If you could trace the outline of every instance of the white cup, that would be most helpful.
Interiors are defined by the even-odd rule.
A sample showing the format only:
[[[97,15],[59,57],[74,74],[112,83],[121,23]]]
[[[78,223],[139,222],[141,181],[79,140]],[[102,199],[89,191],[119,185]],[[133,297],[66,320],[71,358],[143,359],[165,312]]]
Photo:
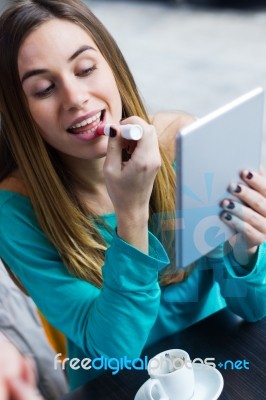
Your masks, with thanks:
[[[150,378],[143,386],[143,397],[148,400],[190,400],[193,396],[195,384],[194,372],[192,367],[192,363],[187,352],[180,349],[172,349],[158,354],[149,361],[148,367],[148,371]]]

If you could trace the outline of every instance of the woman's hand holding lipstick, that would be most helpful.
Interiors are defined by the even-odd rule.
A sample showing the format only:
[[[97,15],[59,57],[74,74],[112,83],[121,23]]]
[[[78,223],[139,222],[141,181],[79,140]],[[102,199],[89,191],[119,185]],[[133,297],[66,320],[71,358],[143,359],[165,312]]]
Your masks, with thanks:
[[[156,131],[153,125],[150,125],[139,117],[131,117],[122,121],[122,125],[132,124],[141,126],[143,133],[142,138],[134,143],[134,149],[129,160],[123,163],[122,152],[124,146],[133,142],[122,139],[120,129],[112,130],[108,143],[107,155],[104,166],[104,171],[107,189],[114,206],[117,217],[117,229],[118,235],[126,241],[146,252],[148,251],[148,237],[147,228],[149,213],[149,202],[155,178],[161,164],[161,160]],[[146,240],[143,240],[143,233],[145,230]]]

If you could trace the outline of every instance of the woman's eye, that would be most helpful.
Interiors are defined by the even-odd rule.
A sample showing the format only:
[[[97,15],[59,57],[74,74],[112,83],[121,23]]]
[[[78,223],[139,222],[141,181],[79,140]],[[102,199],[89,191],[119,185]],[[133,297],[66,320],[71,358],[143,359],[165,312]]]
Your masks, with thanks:
[[[51,85],[45,89],[41,91],[35,93],[35,96],[39,98],[43,98],[49,96],[54,88],[55,85],[53,84]]]
[[[78,73],[77,72],[77,76],[82,77],[88,76],[89,75],[95,70],[96,70],[97,67],[96,66],[92,66],[92,67],[82,70]]]

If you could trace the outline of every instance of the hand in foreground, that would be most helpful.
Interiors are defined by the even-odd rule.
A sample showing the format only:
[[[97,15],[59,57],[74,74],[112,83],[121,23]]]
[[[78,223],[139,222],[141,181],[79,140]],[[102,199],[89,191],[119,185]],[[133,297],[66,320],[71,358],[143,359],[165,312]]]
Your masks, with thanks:
[[[248,186],[238,183],[230,184],[230,192],[243,203],[228,199],[223,200],[222,205],[225,211],[222,214],[223,221],[234,229],[237,233],[228,241],[233,249],[234,256],[238,263],[244,266],[248,264],[252,256],[256,253],[258,246],[266,240],[266,180],[264,175],[245,170],[241,174],[241,178]]]
[[[144,209],[147,211],[155,177],[161,164],[161,160],[158,143],[157,135],[154,126],[147,123],[140,118],[135,116],[123,120],[121,124],[139,124],[143,129],[143,135],[140,140],[134,142],[121,138],[118,127],[116,136],[109,138],[107,153],[104,169],[105,178],[108,192],[117,213],[127,212],[130,210],[140,213]],[[131,156],[129,160],[124,162],[122,156],[122,151],[127,146],[130,150]]]
[[[43,400],[37,389],[35,375],[34,366],[31,360],[26,358],[21,355],[14,345],[1,335],[0,338],[0,400]]]
[[[39,392],[36,388],[36,386],[28,382],[21,378],[17,378],[13,380],[9,379],[3,380],[0,379],[0,396],[1,400],[45,400],[41,396]]]

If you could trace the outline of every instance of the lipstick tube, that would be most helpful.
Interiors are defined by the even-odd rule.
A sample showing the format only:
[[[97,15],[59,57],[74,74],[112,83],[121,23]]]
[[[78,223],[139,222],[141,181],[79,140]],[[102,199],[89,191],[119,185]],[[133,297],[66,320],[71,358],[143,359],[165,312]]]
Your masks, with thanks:
[[[128,140],[136,140],[136,141],[141,139],[143,134],[143,130],[141,126],[139,125],[128,124],[124,125],[117,125],[120,131],[122,137]],[[97,131],[99,135],[103,135],[108,136],[110,135],[110,127],[113,126],[115,127],[116,125],[110,124],[106,124],[98,127]]]

